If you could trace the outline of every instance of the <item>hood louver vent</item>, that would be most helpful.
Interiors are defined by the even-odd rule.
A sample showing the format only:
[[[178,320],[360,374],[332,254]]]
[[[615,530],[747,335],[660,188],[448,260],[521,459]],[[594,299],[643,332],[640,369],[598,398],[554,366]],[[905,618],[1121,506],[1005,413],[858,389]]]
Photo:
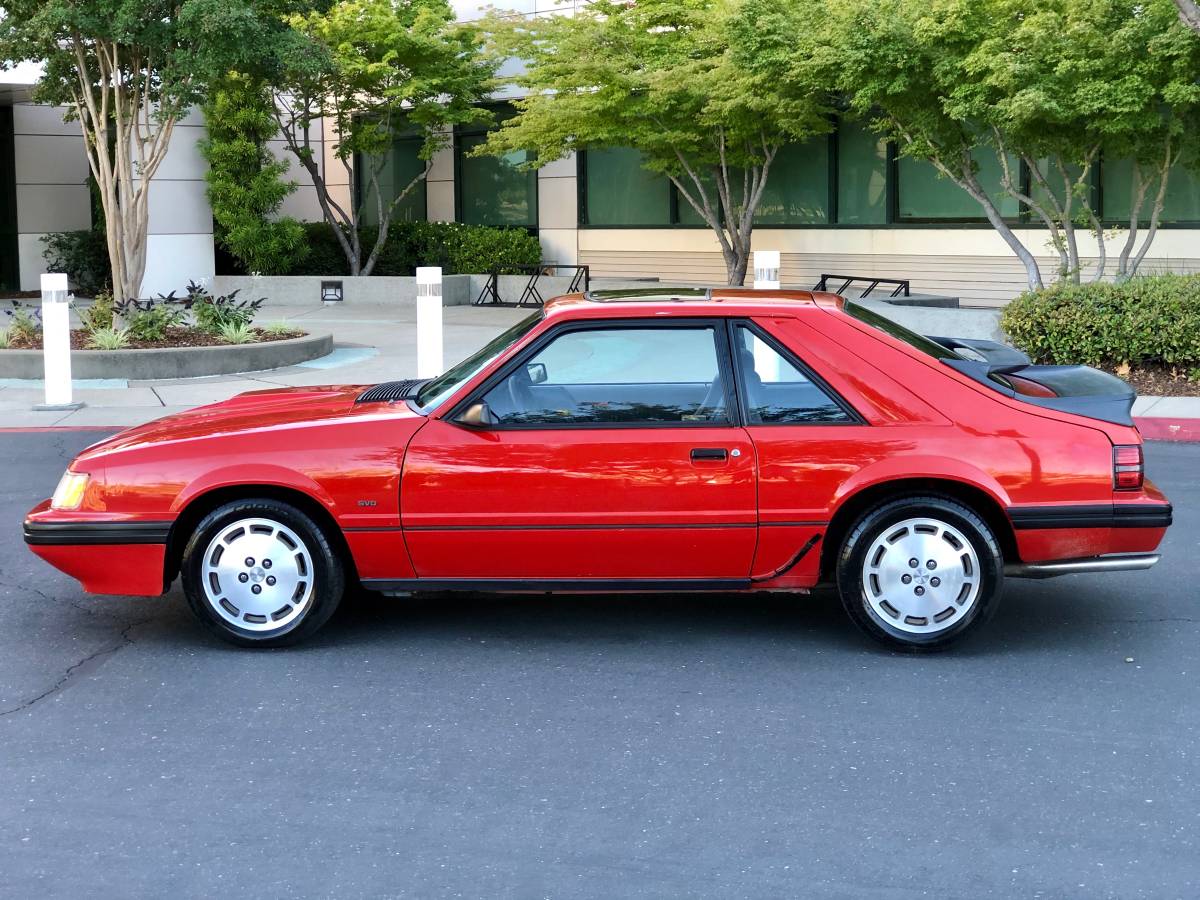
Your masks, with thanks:
[[[356,398],[356,403],[375,402],[385,402],[405,399],[415,395],[418,390],[427,381],[420,379],[405,380],[381,383],[365,391]]]

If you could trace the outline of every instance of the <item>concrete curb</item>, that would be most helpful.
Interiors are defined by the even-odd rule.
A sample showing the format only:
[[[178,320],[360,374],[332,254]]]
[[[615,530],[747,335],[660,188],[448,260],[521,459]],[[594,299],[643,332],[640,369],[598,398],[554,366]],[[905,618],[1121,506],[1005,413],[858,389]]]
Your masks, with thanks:
[[[221,375],[281,368],[325,356],[333,351],[333,338],[329,333],[251,344],[157,349],[97,350],[78,350],[71,353],[72,376],[77,379],[116,378],[131,380],[150,380]],[[0,378],[40,379],[45,375],[42,350],[2,350],[0,354]]]
[[[1154,440],[1180,442],[1200,442],[1200,418],[1137,417],[1136,417],[1134,421],[1145,440]]]

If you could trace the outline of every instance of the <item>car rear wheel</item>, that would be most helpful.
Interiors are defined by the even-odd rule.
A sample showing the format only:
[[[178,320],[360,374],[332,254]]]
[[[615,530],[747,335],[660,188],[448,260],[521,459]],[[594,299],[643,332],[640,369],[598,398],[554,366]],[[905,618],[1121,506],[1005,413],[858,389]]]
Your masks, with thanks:
[[[301,510],[273,499],[231,501],[203,517],[183,552],[182,583],[191,609],[204,625],[223,639],[242,647],[272,647],[296,643],[312,635],[329,619],[343,596],[345,584],[342,563],[320,526]]]
[[[992,615],[998,603],[1003,583],[1003,555],[993,532],[982,518],[958,501],[936,496],[917,496],[893,500],[866,512],[847,535],[838,558],[837,581],[842,601],[852,620],[868,635],[893,648],[914,652],[939,650],[977,630]]]

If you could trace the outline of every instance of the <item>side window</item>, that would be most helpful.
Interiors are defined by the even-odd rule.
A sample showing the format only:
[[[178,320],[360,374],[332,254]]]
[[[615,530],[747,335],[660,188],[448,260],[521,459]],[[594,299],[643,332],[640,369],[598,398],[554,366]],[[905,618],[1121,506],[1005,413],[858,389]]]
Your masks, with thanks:
[[[554,339],[482,397],[496,423],[503,425],[560,424],[724,424],[728,419],[714,327],[682,326],[653,328],[613,327],[569,331]]]
[[[739,324],[735,330],[735,350],[739,358],[743,391],[746,401],[748,424],[820,424],[852,422],[851,417],[819,386],[748,327]]]

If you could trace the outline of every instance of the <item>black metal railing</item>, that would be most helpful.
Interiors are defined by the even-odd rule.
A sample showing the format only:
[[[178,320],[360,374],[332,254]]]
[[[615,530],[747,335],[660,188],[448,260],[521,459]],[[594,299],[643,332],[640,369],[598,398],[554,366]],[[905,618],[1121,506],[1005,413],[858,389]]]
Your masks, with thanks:
[[[817,291],[829,291],[828,282],[832,279],[843,283],[832,292],[838,294],[843,294],[850,285],[860,281],[868,285],[860,294],[860,298],[865,297],[881,284],[896,285],[888,296],[910,296],[910,280],[891,279],[868,276],[857,276],[837,274],[822,274],[819,281],[813,289]]]
[[[499,286],[500,269],[493,269],[478,297],[473,301],[473,305],[531,306],[544,304],[546,299],[541,293],[538,287],[539,279],[543,276],[554,276],[561,270],[568,270],[572,272],[570,284],[564,293],[573,293],[581,290],[585,292],[590,289],[590,274],[588,265],[571,265],[551,263],[541,263],[536,265],[514,266],[506,267],[503,274],[528,274],[529,276],[517,301],[513,304],[504,302],[500,295]]]

